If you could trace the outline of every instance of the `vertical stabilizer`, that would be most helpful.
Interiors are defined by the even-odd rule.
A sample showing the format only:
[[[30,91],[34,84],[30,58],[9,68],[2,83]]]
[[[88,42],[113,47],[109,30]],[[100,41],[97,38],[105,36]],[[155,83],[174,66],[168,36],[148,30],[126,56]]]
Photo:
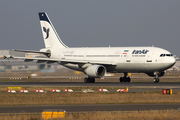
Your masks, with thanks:
[[[43,12],[44,13],[39,13],[39,17],[42,31],[44,41],[46,49],[47,48],[67,48],[67,46],[62,42],[55,29],[49,18],[47,14]]]

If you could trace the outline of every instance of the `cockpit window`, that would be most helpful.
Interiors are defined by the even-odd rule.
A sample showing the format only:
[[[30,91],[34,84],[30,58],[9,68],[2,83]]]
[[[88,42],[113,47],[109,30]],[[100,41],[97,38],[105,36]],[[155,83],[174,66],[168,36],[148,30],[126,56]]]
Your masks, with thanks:
[[[174,55],[171,54],[161,54],[160,57],[168,56],[169,57]]]
[[[165,55],[166,54],[161,54],[160,57],[164,57]]]

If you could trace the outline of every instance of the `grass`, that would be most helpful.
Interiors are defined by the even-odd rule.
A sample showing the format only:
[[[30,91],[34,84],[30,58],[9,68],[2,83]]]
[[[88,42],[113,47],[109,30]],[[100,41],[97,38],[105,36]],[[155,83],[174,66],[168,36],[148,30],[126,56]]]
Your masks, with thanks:
[[[3,115],[5,116],[0,116],[0,120],[43,120],[40,115]]]
[[[61,93],[63,94],[57,93],[44,93],[30,94],[32,93],[26,94],[0,94],[0,105],[6,105],[4,106],[11,105],[49,105],[68,104],[164,104],[168,103],[169,104],[176,103],[180,103],[180,93],[179,91],[175,91],[174,90],[173,95],[162,95],[162,93],[157,91],[153,92],[133,93]]]
[[[142,111],[124,112],[117,111],[115,112],[99,112],[87,113],[87,112],[80,114],[76,114],[70,113],[72,114],[66,114],[65,118],[61,118],[60,120],[166,120],[171,118],[175,111],[173,110],[167,110],[159,111],[155,110],[151,110],[149,111]],[[5,120],[39,120],[43,120],[41,115],[32,115],[27,113],[27,115],[9,115],[7,114],[3,116],[0,116],[0,119]],[[171,120],[179,120],[180,118],[180,112],[177,112],[173,117],[173,119]],[[59,120],[57,119],[52,119],[55,120]]]

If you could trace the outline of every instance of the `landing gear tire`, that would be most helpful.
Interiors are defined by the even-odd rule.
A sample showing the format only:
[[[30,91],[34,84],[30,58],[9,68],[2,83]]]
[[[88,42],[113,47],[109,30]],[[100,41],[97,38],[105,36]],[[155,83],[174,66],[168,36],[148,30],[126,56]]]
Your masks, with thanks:
[[[130,77],[124,78],[126,77],[120,77],[119,81],[122,83],[124,82],[124,83],[128,82],[128,84],[131,80]]]
[[[129,77],[126,79],[128,83],[131,81],[131,78]]]
[[[84,83],[95,83],[95,78],[91,78],[89,76],[88,78],[84,78]]]
[[[88,83],[88,81],[89,83],[88,78],[84,78],[84,83]]]
[[[154,84],[155,83],[159,83],[159,78],[157,77],[159,77],[157,72],[155,72]]]
[[[91,78],[91,83],[95,83],[95,78]]]
[[[124,81],[123,78],[124,77],[120,77],[119,81],[122,83]]]
[[[154,83],[159,83],[159,78],[154,78]]]
[[[124,83],[126,83],[127,79],[128,78],[123,78]]]

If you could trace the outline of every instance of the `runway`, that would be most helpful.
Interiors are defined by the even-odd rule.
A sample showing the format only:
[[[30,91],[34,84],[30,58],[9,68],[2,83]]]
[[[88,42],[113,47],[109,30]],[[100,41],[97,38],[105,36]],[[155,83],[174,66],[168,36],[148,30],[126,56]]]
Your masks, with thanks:
[[[42,112],[44,108],[45,109],[63,109],[67,111],[68,112],[77,112],[96,111],[130,111],[149,110],[162,110],[173,109],[177,109],[179,108],[180,104],[95,104],[93,105],[32,105],[12,106],[0,106],[0,113],[18,113],[23,111],[24,112]],[[124,83],[114,82],[98,82],[94,83],[74,82],[0,82],[0,86],[64,86],[62,87],[66,86],[71,87],[69,86],[80,87],[88,87],[92,86],[96,87],[101,86],[105,86],[124,87],[135,87],[135,89],[129,89],[129,92],[134,92],[151,91],[153,90],[157,91],[161,91],[163,87],[164,88],[173,88],[173,90],[180,90],[180,83],[178,82],[163,82],[159,83],[141,82]],[[154,87],[157,87],[155,90]]]
[[[77,112],[94,111],[132,111],[149,110],[159,110],[174,109],[178,109],[180,106],[180,104],[97,104],[95,105],[34,105],[16,106],[0,106],[0,113],[18,113],[23,111],[24,112],[42,112],[44,108],[45,109],[63,109],[67,111],[68,112]]]
[[[159,83],[143,82],[134,82],[128,83],[112,82],[100,82],[92,83],[76,82],[0,82],[0,86],[61,86],[65,87],[63,86],[74,87],[87,87],[92,86],[96,87],[103,86],[122,87],[131,87],[148,88],[152,88],[156,87],[165,88],[180,88],[180,82],[163,82]]]

